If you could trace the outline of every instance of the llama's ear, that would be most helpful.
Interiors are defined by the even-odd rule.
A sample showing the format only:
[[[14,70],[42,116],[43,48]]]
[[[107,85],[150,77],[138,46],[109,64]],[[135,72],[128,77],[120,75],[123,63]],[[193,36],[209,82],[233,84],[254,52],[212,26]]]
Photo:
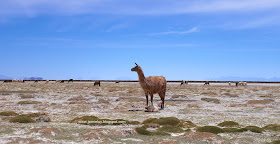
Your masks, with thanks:
[[[136,66],[138,66],[137,63],[136,64],[135,62]]]

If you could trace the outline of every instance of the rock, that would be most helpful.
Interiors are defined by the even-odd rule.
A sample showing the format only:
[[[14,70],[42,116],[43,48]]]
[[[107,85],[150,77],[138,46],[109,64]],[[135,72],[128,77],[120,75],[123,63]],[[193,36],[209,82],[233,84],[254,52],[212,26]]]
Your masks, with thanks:
[[[51,122],[51,119],[47,116],[41,116],[35,120],[38,122]]]
[[[144,111],[146,112],[158,112],[158,108],[157,108],[153,106],[148,106],[145,108],[148,109]]]
[[[201,100],[209,102],[214,102],[212,103],[220,104],[220,103],[219,99],[213,98],[201,98]]]

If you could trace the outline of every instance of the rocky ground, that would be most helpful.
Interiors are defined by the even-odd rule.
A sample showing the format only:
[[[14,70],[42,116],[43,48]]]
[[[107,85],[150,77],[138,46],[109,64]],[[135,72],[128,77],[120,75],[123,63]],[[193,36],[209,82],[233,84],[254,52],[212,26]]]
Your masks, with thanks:
[[[255,143],[271,143],[280,140],[280,101],[280,85],[272,84],[248,84],[248,86],[241,86],[237,87],[224,84],[210,84],[210,86],[205,86],[202,84],[191,84],[182,86],[178,83],[168,83],[166,95],[165,109],[158,112],[144,112],[146,100],[143,91],[138,83],[101,83],[101,87],[93,86],[93,83],[63,83],[65,84],[50,83],[46,84],[42,83],[0,83],[0,112],[15,112],[16,114],[0,114],[0,143],[200,143]],[[167,135],[144,135],[135,129],[143,126],[142,122],[150,118],[161,118],[163,117],[174,117],[179,119],[183,124],[182,131],[166,131]],[[205,126],[215,126],[219,128],[225,128],[217,125],[225,121],[233,121],[239,124],[236,128],[244,128],[247,126],[257,126],[262,130],[258,132],[251,130],[239,132],[203,132],[198,129]],[[119,119],[138,122],[115,125],[110,124],[104,125],[82,125],[77,121],[70,121],[81,116],[95,116],[101,119],[107,119],[107,121]],[[47,118],[49,122],[40,121],[29,123],[20,123],[10,121],[17,115],[24,115],[29,117],[34,120],[41,118]],[[265,129],[265,125],[276,124],[275,130]],[[148,126],[147,130],[151,132],[155,131],[164,125],[160,125],[155,128]],[[154,99],[155,106],[160,101],[159,96],[155,94]],[[186,126],[186,121],[192,122],[194,126]]]

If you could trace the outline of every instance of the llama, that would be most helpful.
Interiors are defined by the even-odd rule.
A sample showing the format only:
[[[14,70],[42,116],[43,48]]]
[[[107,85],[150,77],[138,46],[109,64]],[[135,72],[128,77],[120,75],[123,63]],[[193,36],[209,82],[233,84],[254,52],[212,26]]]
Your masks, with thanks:
[[[240,85],[241,86],[247,86],[247,82],[237,82],[237,85],[236,86]]]
[[[231,82],[228,82],[229,86],[231,86]]]
[[[46,80],[45,84],[48,84],[49,82],[49,80]]]
[[[101,86],[100,85],[100,81],[95,81],[94,84],[94,86],[97,85]]]
[[[62,80],[61,79],[60,83],[64,83],[66,81]]]
[[[120,83],[120,81],[116,81],[115,83]]]
[[[210,84],[207,80],[204,84],[205,85],[209,85]]]
[[[73,84],[73,79],[69,79],[68,82],[68,83],[72,82]]]
[[[158,93],[162,101],[161,105],[161,109],[164,109],[164,102],[166,90],[166,79],[162,76],[151,76],[146,78],[144,75],[142,68],[135,63],[136,65],[135,67],[130,70],[133,71],[137,72],[139,78],[139,82],[141,86],[145,93],[146,99],[146,108],[148,108],[148,97],[149,93],[151,97],[151,104],[153,107],[153,94]]]
[[[35,80],[34,83],[38,83],[38,80]]]
[[[13,81],[11,80],[4,80],[3,83],[11,83]]]
[[[185,83],[184,79],[183,81],[182,79],[180,86],[184,85]]]

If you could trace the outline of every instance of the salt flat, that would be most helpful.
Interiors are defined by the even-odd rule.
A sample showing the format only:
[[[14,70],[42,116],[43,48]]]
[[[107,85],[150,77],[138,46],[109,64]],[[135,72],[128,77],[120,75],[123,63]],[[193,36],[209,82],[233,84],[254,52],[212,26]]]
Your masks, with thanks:
[[[43,113],[51,119],[51,122],[40,122],[24,124],[18,123],[10,123],[9,121],[13,116],[0,116],[0,143],[17,143],[21,142],[26,143],[110,143],[114,142],[127,143],[158,143],[162,142],[185,143],[265,143],[274,141],[280,139],[280,131],[272,131],[266,130],[261,133],[256,133],[249,131],[238,133],[224,133],[214,134],[206,132],[198,132],[196,128],[192,128],[184,134],[172,134],[169,136],[147,136],[138,134],[134,129],[143,125],[141,124],[132,125],[128,124],[119,125],[93,126],[70,123],[69,121],[77,117],[88,116],[95,116],[101,119],[121,119],[142,122],[148,118],[175,117],[183,121],[192,121],[197,127],[208,126],[216,126],[220,123],[226,121],[235,121],[241,126],[256,126],[261,128],[270,124],[280,124],[280,85],[276,84],[248,84],[248,86],[241,86],[237,87],[226,84],[211,84],[205,87],[202,83],[198,83],[180,86],[180,83],[168,83],[167,86],[165,109],[158,112],[149,113],[144,111],[146,101],[143,91],[138,83],[101,83],[101,87],[93,86],[93,83],[50,83],[46,84],[40,83],[35,84],[31,83],[10,83],[0,84],[0,112],[7,111],[12,111],[19,114],[38,113]],[[156,105],[160,100],[159,95],[154,95],[154,104]],[[24,104],[23,101],[36,102],[33,104]],[[128,111],[130,110],[141,110],[139,111]]]

